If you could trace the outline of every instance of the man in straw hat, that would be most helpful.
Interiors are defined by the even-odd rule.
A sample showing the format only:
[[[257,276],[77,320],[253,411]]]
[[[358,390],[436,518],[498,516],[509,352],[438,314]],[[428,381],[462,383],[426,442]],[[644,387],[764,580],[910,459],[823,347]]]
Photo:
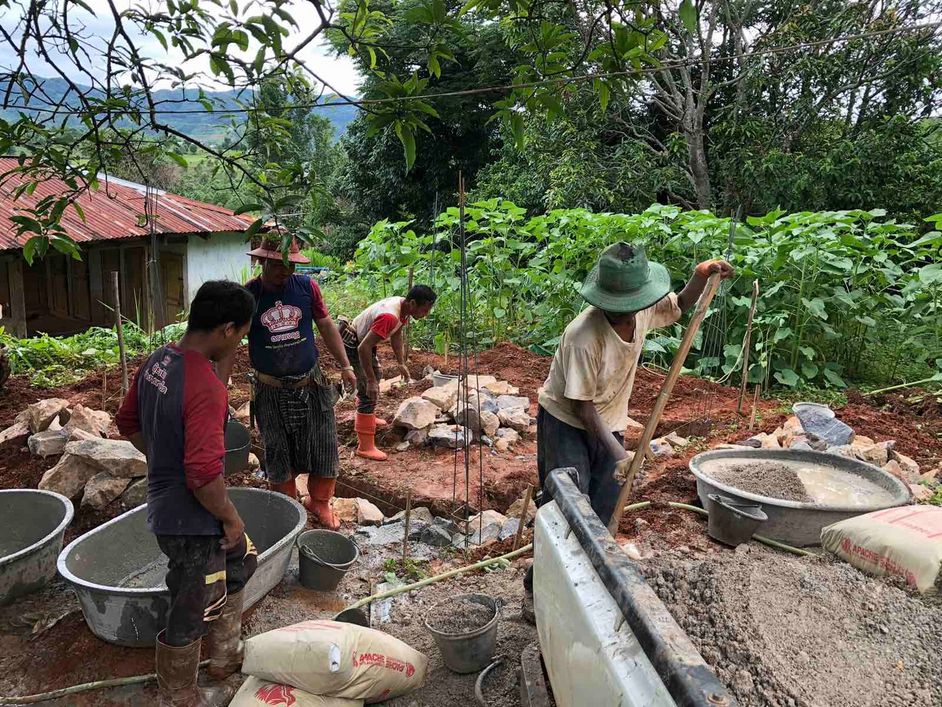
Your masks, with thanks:
[[[628,407],[638,363],[648,330],[676,323],[684,312],[695,306],[712,272],[726,278],[734,274],[731,266],[723,260],[708,260],[697,265],[690,280],[679,294],[672,293],[669,273],[663,265],[648,261],[642,247],[620,242],[606,248],[580,291],[589,305],[565,329],[552,362],[550,372],[540,392],[537,422],[538,471],[541,485],[550,471],[571,466],[577,470],[579,488],[589,496],[592,507],[604,524],[611,519],[620,489],[614,475],[616,463],[628,457],[623,445],[623,434],[628,422]],[[532,618],[532,567],[523,580],[527,592],[523,613]]]
[[[280,248],[280,237],[266,239],[260,247],[249,252],[262,266],[261,276],[246,283],[246,287],[255,297],[257,303],[248,336],[250,361],[254,372],[254,412],[265,446],[265,470],[272,489],[294,498],[298,495],[295,478],[300,473],[308,473],[308,494],[301,501],[321,525],[330,529],[339,529],[340,523],[331,510],[339,463],[334,407],[338,393],[320,370],[314,328],[319,331],[329,352],[340,366],[343,382],[352,388],[356,385],[356,378],[337,328],[327,309],[318,285],[311,278],[294,273],[296,264],[309,263],[293,238],[286,256]],[[227,381],[232,366],[231,360],[219,368],[220,377]]]

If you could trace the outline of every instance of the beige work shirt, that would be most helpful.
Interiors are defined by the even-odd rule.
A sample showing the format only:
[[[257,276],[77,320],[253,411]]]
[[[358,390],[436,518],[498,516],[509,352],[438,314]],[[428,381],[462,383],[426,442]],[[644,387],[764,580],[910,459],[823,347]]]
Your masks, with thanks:
[[[654,305],[636,314],[636,325],[633,341],[625,342],[612,327],[602,310],[589,306],[566,327],[551,365],[550,373],[539,393],[539,403],[551,415],[571,426],[584,429],[573,401],[592,401],[605,425],[613,432],[624,432],[628,421],[627,411],[638,363],[646,334],[651,329],[672,324],[679,320],[681,313],[675,293],[671,293]]]

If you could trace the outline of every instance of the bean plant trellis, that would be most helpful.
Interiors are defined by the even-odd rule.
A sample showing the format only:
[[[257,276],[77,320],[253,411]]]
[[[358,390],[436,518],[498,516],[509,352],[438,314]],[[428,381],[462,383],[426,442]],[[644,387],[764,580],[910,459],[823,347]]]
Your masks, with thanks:
[[[942,233],[885,219],[880,209],[833,212],[771,213],[746,219],[734,228],[732,259],[738,273],[729,290],[725,345],[721,351],[690,358],[695,371],[730,375],[739,364],[752,283],[755,278],[763,284],[755,319],[749,381],[791,387],[804,384],[843,388],[848,380],[878,382],[920,378],[942,371]],[[703,211],[684,211],[674,206],[654,205],[639,214],[594,213],[580,209],[560,210],[527,219],[524,210],[503,199],[476,202],[467,207],[468,265],[475,316],[470,323],[473,339],[481,348],[507,339],[545,353],[552,352],[565,325],[584,306],[577,289],[603,246],[619,239],[646,246],[649,257],[669,267],[675,287],[680,287],[698,261],[727,252],[731,219]],[[442,295],[431,317],[414,328],[413,340],[445,350],[456,338],[460,254],[453,244],[458,209],[447,209],[428,233],[417,233],[408,222],[379,221],[359,247],[348,287],[360,296],[369,291],[390,294],[404,290],[411,267],[416,282],[430,282]],[[666,363],[677,346],[680,326],[653,334],[645,346],[649,357]],[[936,228],[942,214],[928,220]]]

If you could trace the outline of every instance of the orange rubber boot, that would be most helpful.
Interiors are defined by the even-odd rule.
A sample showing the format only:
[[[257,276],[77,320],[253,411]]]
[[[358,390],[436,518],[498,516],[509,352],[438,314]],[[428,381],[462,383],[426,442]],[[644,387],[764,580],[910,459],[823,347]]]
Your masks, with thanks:
[[[310,495],[305,500],[304,507],[315,516],[315,520],[322,526],[330,530],[339,530],[341,523],[332,512],[330,501],[334,495],[336,478],[317,477],[312,475],[309,478],[309,489]]]
[[[383,419],[378,417],[374,416],[376,429],[381,429],[387,427],[389,423]]]
[[[281,493],[293,499],[297,499],[297,491],[295,479],[293,478],[288,481],[279,483],[269,483],[270,489],[273,491]]]
[[[383,461],[387,459],[387,455],[375,447],[375,442],[376,422],[374,414],[367,414],[357,413],[355,419],[355,424],[354,428],[357,434],[359,443],[355,455],[368,459],[376,461]]]

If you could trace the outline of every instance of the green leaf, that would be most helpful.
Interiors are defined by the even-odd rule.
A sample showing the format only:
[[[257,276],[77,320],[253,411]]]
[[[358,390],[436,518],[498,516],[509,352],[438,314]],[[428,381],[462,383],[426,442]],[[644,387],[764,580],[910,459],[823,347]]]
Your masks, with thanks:
[[[924,284],[932,284],[942,282],[942,263],[934,263],[921,268],[918,273],[919,281]]]
[[[175,162],[181,167],[186,168],[189,166],[187,161],[184,157],[179,154],[171,151],[167,153],[167,156]]]
[[[825,367],[823,373],[826,380],[836,387],[843,388],[847,388],[845,381],[841,377],[841,376],[831,369]]]
[[[818,368],[815,364],[808,362],[802,362],[801,369],[802,375],[808,382],[816,378],[819,372]]]
[[[801,300],[804,305],[813,315],[822,320],[826,321],[828,317],[824,302],[821,298],[816,297],[810,300],[802,296]]]
[[[680,5],[679,10],[679,16],[686,29],[692,34],[696,33],[697,27],[697,12],[691,0],[683,0]]]
[[[399,139],[403,146],[407,168],[407,171],[411,170],[416,158],[416,149],[414,133],[411,128],[404,126],[401,122],[397,122],[395,126],[395,131]]]
[[[249,204],[244,204],[235,209],[233,213],[239,215],[254,211],[260,211],[262,208],[260,204],[256,203],[247,203]]]
[[[786,368],[774,373],[774,378],[780,383],[789,387],[795,387],[799,382],[799,377],[791,368]]]
[[[515,144],[518,150],[522,150],[524,147],[525,141],[523,117],[521,113],[517,111],[512,111],[509,117],[510,125],[514,139]]]

